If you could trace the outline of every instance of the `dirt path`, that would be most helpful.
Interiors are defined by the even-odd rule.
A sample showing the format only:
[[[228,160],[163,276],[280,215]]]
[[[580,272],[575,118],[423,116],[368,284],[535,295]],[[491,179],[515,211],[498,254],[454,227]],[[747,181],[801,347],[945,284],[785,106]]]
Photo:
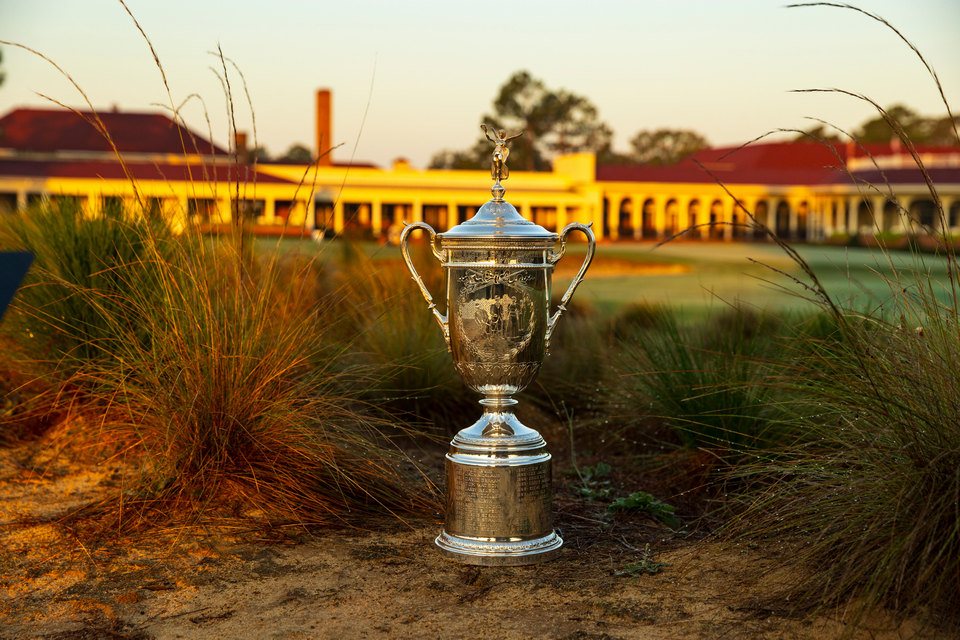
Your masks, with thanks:
[[[559,497],[557,520],[566,540],[565,552],[554,562],[525,567],[470,567],[442,558],[432,546],[439,522],[368,522],[369,530],[331,529],[307,532],[296,529],[238,536],[228,530],[155,532],[120,544],[114,538],[95,546],[81,544],[64,528],[37,521],[99,496],[117,481],[117,468],[76,465],[49,454],[25,456],[23,450],[0,449],[0,543],[3,571],[0,580],[0,639],[80,639],[367,638],[532,638],[583,639],[680,638],[827,638],[839,636],[846,627],[828,616],[809,621],[782,617],[752,604],[754,595],[765,591],[758,572],[747,571],[770,564],[774,549],[722,549],[717,543],[681,541],[655,522],[606,526],[601,537],[595,524],[570,512]],[[855,638],[909,638],[911,627],[897,628],[881,615]],[[644,561],[667,564],[655,574],[628,572]]]

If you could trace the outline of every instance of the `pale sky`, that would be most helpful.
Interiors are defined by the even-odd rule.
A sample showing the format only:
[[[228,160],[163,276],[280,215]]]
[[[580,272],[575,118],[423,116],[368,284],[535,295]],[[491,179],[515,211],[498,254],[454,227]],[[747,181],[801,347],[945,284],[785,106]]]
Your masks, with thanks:
[[[899,101],[928,116],[946,113],[935,86],[918,58],[887,27],[852,11],[823,7],[786,9],[786,2],[766,0],[673,0],[468,2],[419,0],[309,0],[128,0],[127,4],[156,48],[176,105],[195,92],[204,98],[215,140],[225,145],[229,132],[222,86],[210,68],[221,62],[207,53],[219,47],[244,73],[254,110],[259,143],[278,156],[296,141],[314,147],[314,91],[322,86],[333,90],[333,140],[345,144],[333,154],[337,161],[360,160],[385,165],[401,155],[423,168],[436,150],[470,147],[499,87],[513,72],[524,68],[553,88],[563,88],[589,98],[616,133],[614,148],[625,152],[636,131],[663,127],[695,129],[715,145],[740,143],[777,128],[809,128],[808,115],[851,129],[874,113],[869,105],[845,96],[790,93],[795,89],[836,87],[868,95],[885,107]],[[26,45],[53,59],[78,82],[96,108],[144,111],[171,104],[147,44],[118,0],[0,0],[0,40]],[[960,112],[960,3],[955,0],[863,0],[858,6],[886,18],[915,43],[938,74],[954,112]],[[38,92],[75,107],[85,107],[82,96],[44,60],[14,47],[0,45],[7,80],[0,88],[0,114],[14,107],[48,105]],[[239,78],[230,68],[238,128],[253,134],[251,115]],[[203,107],[194,99],[182,110],[189,127],[207,133]]]

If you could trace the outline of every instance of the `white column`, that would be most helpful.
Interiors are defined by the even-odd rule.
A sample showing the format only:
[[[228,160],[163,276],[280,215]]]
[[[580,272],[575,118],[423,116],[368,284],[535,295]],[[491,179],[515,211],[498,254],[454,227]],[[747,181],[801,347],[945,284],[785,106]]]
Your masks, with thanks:
[[[379,236],[382,232],[382,201],[378,199],[373,199],[371,203],[371,230],[374,236]]]
[[[654,220],[653,220],[655,236],[659,239],[663,237],[665,224],[666,212],[666,204],[668,200],[666,196],[662,195],[656,195],[654,198]]]
[[[275,224],[276,216],[276,198],[264,198],[264,208],[262,215],[263,223],[269,225]],[[291,212],[293,208],[294,204],[291,204]]]
[[[775,197],[768,197],[767,202],[767,217],[765,224],[772,233],[776,234],[777,226],[777,211],[779,204],[779,198]]]
[[[677,213],[675,233],[679,232],[688,227],[689,205],[692,198],[688,195],[680,195],[675,198],[677,205]]]
[[[833,224],[834,233],[848,233],[847,228],[847,221],[846,219],[843,200],[836,197],[830,197],[828,201],[831,212],[832,219],[836,220],[834,226]]]
[[[188,213],[189,209],[188,199],[186,195],[178,197],[176,206],[178,210],[174,212],[171,218],[171,222],[174,228],[179,232],[186,228],[186,227],[189,222],[189,217]],[[95,211],[100,211],[103,207],[98,207]],[[98,195],[97,200],[101,199]]]
[[[874,195],[869,200],[872,213],[874,232],[883,231],[890,231],[884,228],[883,212],[886,202],[886,197],[881,195]]]
[[[898,218],[900,223],[899,228],[895,230],[898,233],[909,233],[914,231],[913,226],[913,222],[910,216],[910,209],[912,204],[916,198],[913,196],[899,196],[898,194],[897,199],[901,207],[901,208]]]
[[[339,234],[344,228],[344,205],[342,197],[337,199],[334,204],[333,219],[333,232]]]
[[[557,210],[556,218],[557,230],[559,232],[568,224],[567,219],[567,208],[565,203],[559,202],[558,201],[556,210]]]
[[[101,215],[103,210],[103,198],[102,194],[89,194],[86,205],[86,217],[91,218],[97,217]],[[19,204],[19,196],[18,198],[18,206]]]
[[[635,194],[632,196],[634,205],[631,211],[631,226],[633,230],[634,239],[639,240],[642,236],[643,209],[648,198],[645,194]]]
[[[316,230],[316,202],[315,198],[311,197],[306,201],[305,212],[305,219],[304,228],[312,233],[312,232]]]
[[[802,201],[796,198],[790,198],[787,200],[789,208],[789,237],[791,240],[795,240],[799,237],[798,216],[798,210],[801,202]]]
[[[455,201],[450,201],[447,205],[447,230],[451,229],[459,223],[458,210],[458,205]]]

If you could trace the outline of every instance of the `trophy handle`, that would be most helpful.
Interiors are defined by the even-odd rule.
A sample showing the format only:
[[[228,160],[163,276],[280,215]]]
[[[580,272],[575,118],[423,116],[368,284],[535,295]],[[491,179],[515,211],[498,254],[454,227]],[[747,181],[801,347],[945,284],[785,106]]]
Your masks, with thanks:
[[[449,352],[451,350],[448,319],[445,315],[439,313],[433,300],[422,279],[417,272],[410,258],[407,241],[411,232],[418,228],[425,229],[430,236],[430,245],[433,255],[442,263],[444,259],[444,254],[436,248],[436,233],[432,227],[424,222],[417,222],[410,224],[404,223],[404,228],[400,237],[400,245],[402,256],[415,281],[418,285],[424,298],[428,304],[430,310],[440,326]]]
[[[546,334],[546,349],[549,354],[550,341],[557,322],[562,312],[566,310],[566,305],[581,282],[594,256],[596,240],[591,228],[592,222],[590,224],[572,223],[566,226],[562,231],[559,238],[560,244],[559,250],[551,252],[548,259],[552,264],[556,264],[563,256],[566,249],[566,236],[571,231],[577,230],[581,231],[587,236],[588,244],[588,250],[581,268],[563,296],[556,312],[548,318]]]

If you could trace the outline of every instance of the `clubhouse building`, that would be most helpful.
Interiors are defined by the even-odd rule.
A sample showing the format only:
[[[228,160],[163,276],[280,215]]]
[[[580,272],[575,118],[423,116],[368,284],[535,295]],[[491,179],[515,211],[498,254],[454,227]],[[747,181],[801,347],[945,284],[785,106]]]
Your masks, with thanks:
[[[232,149],[224,149],[161,113],[93,112],[20,108],[0,116],[0,214],[27,208],[46,199],[71,199],[92,213],[112,204],[140,205],[169,213],[179,224],[215,228],[240,215],[259,233],[347,234],[378,238],[394,233],[401,222],[425,221],[441,232],[470,217],[489,197],[490,171],[421,170],[398,158],[389,168],[334,163],[328,153],[312,164],[247,161],[243,136],[239,134]],[[727,241],[758,239],[764,236],[749,223],[751,214],[784,239],[821,242],[841,236],[946,232],[960,235],[960,147],[916,148],[925,176],[908,150],[897,145],[824,145],[812,142],[758,142],[739,148],[711,148],[670,167],[598,165],[592,153],[556,157],[551,172],[510,171],[506,197],[524,216],[548,229],[559,230],[569,221],[592,222],[599,240],[661,240],[682,232],[685,239]],[[317,92],[316,153],[327,151],[330,138],[330,92]],[[926,177],[935,185],[941,206],[933,200]]]

